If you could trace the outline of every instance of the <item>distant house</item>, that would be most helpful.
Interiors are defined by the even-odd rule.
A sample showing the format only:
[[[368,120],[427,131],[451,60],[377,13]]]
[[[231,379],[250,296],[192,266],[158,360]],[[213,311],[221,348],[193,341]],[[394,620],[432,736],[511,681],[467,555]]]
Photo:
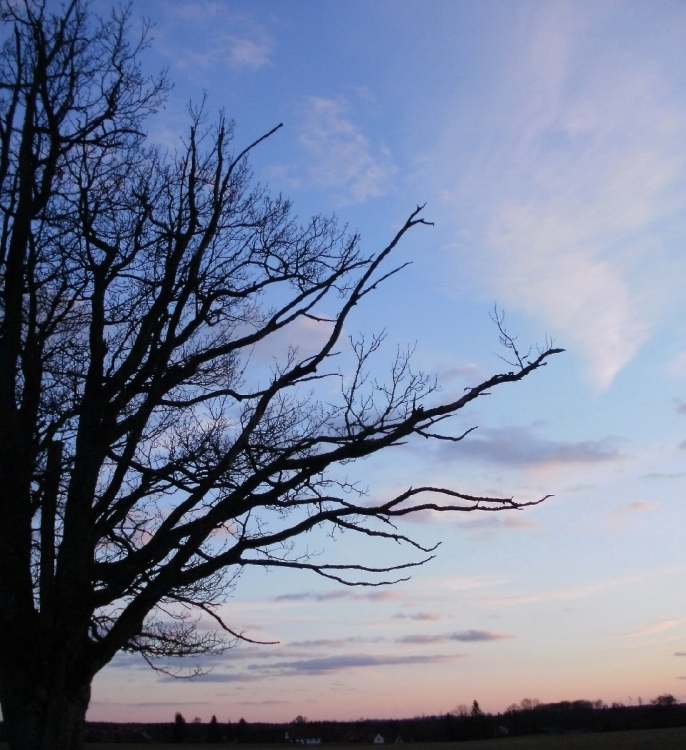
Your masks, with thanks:
[[[321,737],[304,737],[302,738],[297,738],[294,740],[296,744],[312,746],[313,745],[321,745],[322,743]]]
[[[378,745],[380,745],[385,744],[385,740],[383,736],[379,733],[378,733],[374,736],[373,740],[373,744]]]

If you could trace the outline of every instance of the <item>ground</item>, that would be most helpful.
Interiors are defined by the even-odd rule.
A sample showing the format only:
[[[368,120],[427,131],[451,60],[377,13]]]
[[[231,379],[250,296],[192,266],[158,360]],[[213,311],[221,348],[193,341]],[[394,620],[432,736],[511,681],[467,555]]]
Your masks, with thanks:
[[[683,750],[686,746],[686,726],[682,728],[587,734],[570,734],[558,736],[534,736],[456,743],[408,743],[405,747],[412,750],[617,750]],[[88,750],[161,750],[173,748],[177,750],[198,750],[202,747],[213,747],[213,745],[195,744],[130,744],[94,743],[87,745]],[[284,750],[284,745],[261,746],[257,745],[245,745],[245,750]],[[338,750],[364,750],[365,745],[333,745]],[[0,743],[0,750],[6,750],[7,746]],[[228,747],[223,742],[214,747]]]

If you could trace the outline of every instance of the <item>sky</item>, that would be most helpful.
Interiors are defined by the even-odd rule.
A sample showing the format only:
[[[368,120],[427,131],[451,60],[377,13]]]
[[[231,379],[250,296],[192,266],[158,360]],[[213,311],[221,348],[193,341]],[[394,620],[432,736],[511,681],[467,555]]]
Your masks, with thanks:
[[[170,720],[176,711],[203,718],[289,721],[299,714],[312,718],[347,719],[445,713],[476,698],[485,711],[499,711],[526,697],[547,701],[582,698],[635,703],[668,692],[686,701],[686,529],[683,504],[686,481],[686,322],[683,287],[686,276],[686,68],[683,64],[686,6],[683,2],[413,1],[134,0],[134,15],[157,23],[145,64],[151,72],[165,67],[175,85],[165,109],[150,122],[149,139],[173,150],[188,123],[186,104],[206,96],[209,116],[222,109],[236,121],[235,142],[241,147],[282,121],[285,126],[257,150],[252,163],[257,180],[290,197],[299,216],[335,213],[363,236],[363,247],[381,248],[419,203],[436,227],[419,227],[403,240],[396,260],[414,262],[357,310],[347,327],[350,333],[386,332],[386,348],[413,344],[415,364],[438,377],[446,397],[504,368],[491,312],[496,303],[524,349],[550,339],[567,351],[522,383],[504,387],[459,416],[454,429],[479,426],[462,444],[415,442],[350,469],[375,498],[425,483],[520,498],[555,496],[540,506],[512,514],[425,515],[405,521],[402,529],[424,544],[441,542],[436,558],[394,588],[341,588],[303,572],[252,572],[240,579],[221,612],[232,627],[255,639],[280,641],[276,646],[240,645],[199,665],[210,671],[190,682],[152,673],[137,656],[120,655],[95,679],[90,720]],[[412,559],[408,550],[313,534],[303,544],[335,561],[386,564]],[[289,343],[313,341],[318,331],[301,328]]]

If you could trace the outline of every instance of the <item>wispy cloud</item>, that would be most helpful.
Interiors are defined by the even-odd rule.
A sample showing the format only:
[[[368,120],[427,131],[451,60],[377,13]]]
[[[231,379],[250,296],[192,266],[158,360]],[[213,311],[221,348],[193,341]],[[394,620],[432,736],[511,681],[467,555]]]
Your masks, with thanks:
[[[657,506],[657,503],[650,501],[635,501],[627,504],[624,508],[624,512],[632,514],[635,513],[640,513],[651,512],[655,510]]]
[[[305,103],[300,141],[308,157],[310,181],[323,188],[333,190],[345,200],[360,202],[379,197],[389,192],[392,179],[397,170],[388,148],[382,144],[373,144],[363,130],[353,119],[349,105],[344,98],[308,97]]]
[[[428,612],[417,612],[411,613],[399,612],[392,616],[396,619],[416,621],[436,621],[442,619],[442,615],[440,613]]]
[[[334,639],[315,639],[289,642],[288,646],[293,648],[312,649],[325,648],[332,649],[353,644],[369,644],[382,642],[388,640],[382,636],[368,638],[360,636],[358,637],[353,637]]]
[[[404,636],[397,639],[398,643],[419,645],[453,641],[468,643],[497,641],[512,638],[512,636],[484,630],[472,629],[468,630],[450,633],[436,634],[417,634]]]
[[[231,67],[239,69],[244,68],[254,70],[261,68],[269,64],[271,60],[272,48],[271,42],[266,38],[254,38],[234,36],[227,36],[227,46],[228,62]]]
[[[208,0],[192,0],[171,5],[171,13],[184,24],[185,37],[183,45],[175,44],[170,38],[161,43],[168,56],[172,57],[177,68],[189,71],[194,74],[204,73],[209,69],[229,68],[238,71],[242,70],[255,71],[271,64],[274,45],[271,35],[263,25],[248,15],[235,12],[227,3]]]
[[[271,60],[272,50],[272,44],[266,36],[261,38],[226,34],[213,34],[206,40],[206,44],[203,49],[190,47],[174,56],[178,68],[196,73],[211,68],[215,69],[224,66],[237,70],[243,69],[255,71],[269,64]]]
[[[468,518],[463,521],[457,521],[461,528],[467,531],[480,532],[489,532],[504,529],[528,531],[538,528],[538,524],[529,518],[518,513],[515,515],[507,515],[504,517],[497,517],[492,514],[478,518]]]
[[[486,603],[497,606],[512,606],[572,601],[591,597],[608,591],[613,588],[630,583],[635,583],[638,579],[635,575],[584,585],[559,588],[529,594],[515,595],[509,595],[484,599]]]
[[[483,380],[481,367],[474,363],[468,363],[461,366],[452,366],[437,370],[437,376],[439,383],[444,383],[453,381],[478,380]]]
[[[657,635],[673,630],[679,626],[686,622],[686,618],[676,618],[672,619],[665,619],[651,624],[632,632],[626,634],[626,638],[639,638]]]
[[[677,480],[686,477],[686,472],[651,472],[645,474],[641,476],[642,479],[653,480]]]
[[[596,29],[607,29],[609,6],[551,2],[532,10],[524,3],[512,30],[515,41],[498,70],[490,99],[477,103],[490,109],[476,142],[465,137],[458,118],[438,152],[439,169],[460,166],[459,182],[445,192],[462,226],[472,220],[471,231],[487,249],[477,270],[485,285],[509,307],[527,312],[585,360],[590,381],[599,389],[606,388],[648,340],[662,315],[681,298],[674,274],[684,261],[667,259],[667,242],[654,227],[658,221],[672,217],[682,204],[686,158],[681,142],[686,124],[686,105],[680,72],[674,69],[669,53],[661,66],[657,44],[676,49],[685,30],[682,16],[669,28],[656,13],[654,33],[645,33],[638,52],[635,41],[607,44]],[[473,212],[473,220],[460,212]]]
[[[654,512],[658,509],[659,505],[656,501],[648,500],[636,500],[622,505],[615,509],[610,514],[609,519],[611,526],[618,530],[624,527],[631,518],[645,514]]]
[[[213,671],[197,675],[192,678],[194,682],[223,684],[255,682],[265,678],[265,675],[260,673],[239,671],[235,672],[223,672]],[[177,678],[170,676],[161,676],[159,682],[177,682]]]
[[[339,600],[356,600],[379,601],[387,601],[400,598],[401,596],[398,592],[390,591],[374,591],[362,593],[344,589],[321,592],[298,592],[282,594],[275,597],[273,601],[282,602],[299,602],[306,601],[323,602]]]
[[[93,701],[90,705],[97,706],[119,706],[135,708],[144,708],[167,707],[171,706],[178,707],[180,703],[180,700],[170,701],[158,701],[154,702],[136,701],[127,702],[109,701],[104,700],[102,701]],[[189,701],[185,700],[181,702],[183,706],[202,706],[209,705],[210,701]]]
[[[560,441],[544,437],[535,433],[532,429],[523,427],[482,428],[458,444],[441,447],[440,456],[458,459],[477,459],[496,464],[543,467],[566,465],[583,465],[605,463],[620,459],[622,455],[614,439],[575,441]]]
[[[273,664],[270,668],[283,675],[316,675],[362,668],[433,664],[444,662],[459,658],[459,655],[387,655],[349,654],[345,655],[299,660],[291,660]]]

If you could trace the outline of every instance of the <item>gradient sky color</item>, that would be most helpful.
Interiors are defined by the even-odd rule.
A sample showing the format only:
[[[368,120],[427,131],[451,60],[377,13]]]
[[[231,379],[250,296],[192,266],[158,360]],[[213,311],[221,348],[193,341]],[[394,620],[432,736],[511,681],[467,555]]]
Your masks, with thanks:
[[[280,646],[240,646],[211,661],[211,672],[195,681],[174,681],[149,671],[139,657],[119,656],[95,681],[89,719],[169,720],[178,709],[188,717],[259,720],[378,717],[442,713],[475,698],[491,712],[526,697],[548,700],[584,698],[637,703],[665,691],[686,699],[686,536],[683,507],[686,478],[686,148],[685,4],[681,2],[384,1],[136,0],[133,13],[158,22],[146,63],[152,71],[166,66],[175,85],[166,109],[150,125],[151,139],[173,149],[187,122],[186,103],[207,93],[208,114],[222,108],[236,120],[236,141],[243,146],[282,120],[286,125],[255,154],[256,178],[291,196],[299,215],[336,212],[374,248],[388,238],[419,202],[437,227],[411,233],[396,256],[415,265],[389,282],[352,320],[349,333],[387,330],[387,347],[416,342],[415,363],[438,376],[446,393],[456,392],[503,367],[490,311],[497,301],[521,342],[539,343],[547,336],[568,351],[523,383],[498,391],[455,420],[455,428],[480,427],[460,445],[412,444],[351,468],[374,497],[428,481],[472,492],[534,497],[554,492],[553,500],[523,513],[415,518],[403,527],[423,543],[442,541],[437,557],[405,583],[383,590],[337,588],[307,574],[254,572],[241,578],[223,612],[232,627]],[[398,562],[409,558],[408,551],[312,534],[303,542],[312,553],[325,548],[336,561]],[[305,347],[319,331],[303,327],[296,335]]]

